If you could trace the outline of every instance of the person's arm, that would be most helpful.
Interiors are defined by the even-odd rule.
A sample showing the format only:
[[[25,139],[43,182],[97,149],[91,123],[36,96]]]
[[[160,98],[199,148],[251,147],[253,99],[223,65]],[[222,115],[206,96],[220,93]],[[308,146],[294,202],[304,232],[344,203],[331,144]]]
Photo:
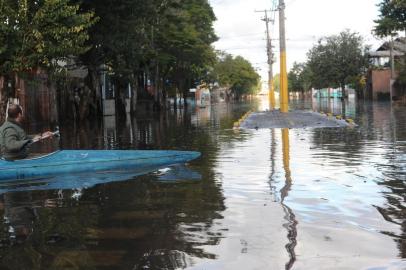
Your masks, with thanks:
[[[39,135],[33,136],[32,139],[33,142],[41,141],[41,140],[53,137],[56,134],[50,131],[47,131]]]
[[[4,141],[5,147],[8,151],[13,152],[18,152],[22,149],[29,143],[33,140],[29,139],[21,140],[18,140],[18,136],[16,131],[12,128],[6,128],[8,129],[4,130]]]

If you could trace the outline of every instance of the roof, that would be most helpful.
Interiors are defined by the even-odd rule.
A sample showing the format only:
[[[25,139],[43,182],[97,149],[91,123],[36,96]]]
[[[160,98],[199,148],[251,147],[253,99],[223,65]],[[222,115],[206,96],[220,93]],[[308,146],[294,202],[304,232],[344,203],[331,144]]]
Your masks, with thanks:
[[[400,38],[396,38],[393,42],[393,52],[394,56],[401,56],[406,54],[406,38],[404,37],[398,37]],[[376,51],[369,52],[370,57],[390,57],[390,42],[388,41],[382,44]]]
[[[390,57],[390,51],[388,50],[386,51],[375,51],[369,52],[369,56],[374,57]],[[394,56],[400,56],[404,55],[404,53],[397,51],[394,50],[393,52]]]

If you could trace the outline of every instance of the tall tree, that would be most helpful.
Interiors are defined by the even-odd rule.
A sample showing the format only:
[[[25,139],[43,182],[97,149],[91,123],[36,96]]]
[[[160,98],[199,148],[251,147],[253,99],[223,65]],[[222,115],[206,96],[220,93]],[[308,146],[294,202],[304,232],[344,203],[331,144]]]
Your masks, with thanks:
[[[213,23],[216,19],[212,8],[207,0],[171,0],[159,25],[158,26],[156,48],[161,57],[162,70],[167,74],[168,79],[174,83],[179,91],[185,98],[187,92],[194,82],[203,76],[206,72],[209,66],[213,65],[215,61],[215,57],[214,50],[211,45],[217,38],[214,32]],[[184,99],[185,104],[186,106],[186,99]]]
[[[406,0],[382,0],[382,2],[378,5],[380,14],[379,15],[379,19],[375,20],[376,25],[374,29],[375,34],[381,37],[392,36],[396,35],[396,32],[401,31],[406,31]]]
[[[99,87],[98,75],[101,71],[105,72],[108,71],[114,80],[117,104],[116,108],[119,115],[125,116],[124,93],[128,88],[128,84],[131,84],[132,94],[132,104],[131,109],[135,111],[138,83],[138,77],[144,77],[142,73],[144,72],[150,60],[152,52],[152,30],[154,26],[158,8],[165,0],[144,1],[138,0],[119,0],[115,1],[105,0],[96,1],[86,0],[77,0],[81,5],[82,9],[88,11],[94,11],[99,20],[90,30],[90,38],[88,42],[91,49],[80,57],[82,61],[89,71],[89,76],[88,85],[94,94],[95,101],[98,105],[98,113],[100,113],[101,103],[101,93]]]
[[[359,34],[350,32],[349,30],[346,30],[337,35],[330,36],[319,40],[318,44],[313,47],[308,53],[308,66],[312,75],[312,82],[313,86],[318,88],[329,87],[341,87],[342,91],[342,96],[345,97],[345,85],[353,82],[353,78],[358,76],[364,73],[368,64],[367,53],[368,47],[364,46],[362,38]]]
[[[0,47],[0,74],[4,79],[4,84],[0,86],[1,94],[2,112],[5,111],[6,103],[9,96],[13,94],[13,86],[17,77],[27,72],[31,72],[38,68],[43,68],[50,72],[59,67],[58,62],[66,60],[70,57],[85,52],[88,48],[84,45],[88,37],[87,30],[94,21],[94,16],[93,12],[79,13],[79,6],[70,4],[69,0],[43,0],[33,1],[23,0],[19,1],[5,0],[0,0],[0,40],[2,44]],[[0,118],[4,120],[4,113]],[[11,88],[7,87],[9,84]]]
[[[88,49],[84,44],[88,37],[87,30],[93,21],[93,13],[79,13],[79,6],[75,5],[70,5],[68,0],[17,1],[5,0],[0,1],[0,39],[6,41],[0,51],[0,71],[2,75],[12,72],[21,72],[33,69],[39,67],[46,68],[55,67],[56,62],[60,60],[66,60],[69,56],[81,54]]]
[[[163,88],[173,86],[185,94],[192,83],[202,76],[215,58],[211,45],[216,39],[213,28],[214,12],[207,0],[154,0],[150,1],[136,0],[118,0],[113,2],[109,0],[92,1],[88,0],[76,0],[82,2],[81,7],[85,10],[94,10],[100,21],[91,29],[89,43],[92,49],[87,53],[83,55],[82,60],[95,75],[102,65],[107,66],[115,79],[116,100],[120,100],[123,91],[129,83],[135,84],[134,88],[144,89],[147,81],[152,84],[154,90],[155,102],[162,106]],[[118,112],[122,110],[122,99],[117,105]],[[94,83],[93,90],[97,92],[98,83]],[[133,91],[133,97],[137,96],[137,91]]]
[[[215,77],[217,77],[218,81],[221,86],[229,88],[233,94],[236,99],[238,99],[243,96],[246,95],[256,94],[260,89],[259,85],[260,77],[254,69],[249,61],[240,56],[234,57],[228,54],[220,54],[220,58],[217,64],[214,69]]]
[[[293,65],[292,69],[289,71],[288,76],[288,87],[289,91],[299,91],[303,93],[311,88],[312,84],[311,79],[311,71],[309,67],[306,63],[300,63],[294,62]]]
[[[380,37],[397,36],[399,32],[403,31],[406,37],[406,0],[383,0],[379,5],[379,19],[375,21],[376,25],[374,29],[375,34]],[[405,92],[406,90],[406,56],[403,56],[401,61],[396,62],[396,67],[398,71],[398,76],[395,83],[395,86],[401,89]]]
[[[278,73],[279,74],[275,74],[273,78],[273,80],[275,91],[280,93],[280,74]]]

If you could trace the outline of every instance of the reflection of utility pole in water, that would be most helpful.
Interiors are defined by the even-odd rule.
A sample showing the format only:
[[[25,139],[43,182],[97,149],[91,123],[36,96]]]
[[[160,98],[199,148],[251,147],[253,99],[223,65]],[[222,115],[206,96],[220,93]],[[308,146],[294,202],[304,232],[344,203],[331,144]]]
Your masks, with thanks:
[[[281,204],[285,213],[285,218],[288,222],[284,226],[288,232],[288,244],[285,246],[289,254],[290,260],[285,264],[285,269],[291,269],[296,261],[295,247],[297,243],[297,223],[295,215],[291,209],[283,202],[291,189],[292,183],[290,167],[290,156],[289,133],[289,129],[285,127],[282,131],[282,141],[283,161],[283,165],[285,172],[285,183],[284,187],[280,190],[281,196]]]
[[[269,178],[269,183],[273,202],[277,202],[278,200],[277,195],[276,186],[273,185],[274,181],[275,170],[276,146],[275,129],[271,129],[271,143],[270,154],[271,168],[271,172]]]

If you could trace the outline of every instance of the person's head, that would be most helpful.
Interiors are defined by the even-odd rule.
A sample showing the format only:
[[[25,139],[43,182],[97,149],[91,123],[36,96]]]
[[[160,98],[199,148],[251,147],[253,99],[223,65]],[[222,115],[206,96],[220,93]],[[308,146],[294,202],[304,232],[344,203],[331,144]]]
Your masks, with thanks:
[[[14,104],[10,104],[8,110],[8,117],[13,119],[17,121],[18,122],[22,122],[23,118],[23,111],[20,105]]]

